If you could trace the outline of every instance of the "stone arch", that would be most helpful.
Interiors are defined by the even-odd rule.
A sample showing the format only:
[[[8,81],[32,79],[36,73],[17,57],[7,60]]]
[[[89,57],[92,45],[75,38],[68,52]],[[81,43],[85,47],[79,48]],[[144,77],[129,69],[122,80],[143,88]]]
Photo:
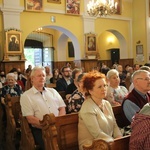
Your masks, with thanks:
[[[121,33],[116,30],[108,29],[110,30],[106,30],[108,31],[115,35],[119,42],[120,46],[120,57],[121,59],[128,58],[127,44],[127,43],[124,37]]]
[[[59,38],[58,41],[57,45],[58,45],[57,49],[59,52],[58,54],[57,52],[57,57],[59,61],[66,61],[66,51],[61,48],[65,46],[66,48],[66,43],[68,39],[69,38],[70,38],[73,44],[74,48],[75,56],[75,60],[80,60],[81,58],[80,50],[80,46],[77,38],[73,33],[68,30],[64,28],[59,26],[55,26],[49,25],[50,26],[45,26],[43,27],[54,29],[59,31],[63,33]]]

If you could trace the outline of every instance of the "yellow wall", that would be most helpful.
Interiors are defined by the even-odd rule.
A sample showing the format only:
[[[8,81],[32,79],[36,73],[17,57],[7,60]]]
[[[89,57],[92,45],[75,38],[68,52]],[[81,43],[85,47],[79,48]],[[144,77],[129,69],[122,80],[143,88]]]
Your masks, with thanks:
[[[97,19],[95,23],[96,32],[98,36],[98,44],[97,42],[98,46],[100,55],[100,57],[104,59],[102,60],[106,60],[110,59],[108,55],[106,54],[108,49],[113,48],[119,47],[118,42],[114,36],[115,39],[114,44],[110,45],[109,46],[106,40],[107,40],[108,33],[106,34],[102,34],[106,32],[104,31],[111,30],[115,30],[119,32],[126,40],[127,44],[127,50],[129,54],[129,44],[128,46],[129,40],[129,36],[130,38],[129,31],[129,21],[115,20],[116,21],[109,19],[103,19],[99,18],[101,19]]]
[[[79,41],[80,45],[80,49],[83,49],[83,30],[82,25],[83,27],[82,18],[79,16],[63,15],[57,14],[43,13],[23,12],[21,15],[21,29],[24,31],[22,36],[23,42],[24,42],[27,36],[34,30],[39,27],[44,26],[48,26],[52,25],[59,26],[66,29],[70,31],[76,36]],[[55,23],[51,23],[50,18],[52,15],[56,17],[56,21]],[[57,41],[57,37],[56,37],[54,42],[55,44]],[[56,47],[56,45],[53,46]],[[29,16],[30,14],[30,18]]]
[[[141,0],[133,0],[133,44],[134,54],[134,58],[136,58],[136,44],[137,46],[136,42],[140,40],[142,42],[139,44],[143,45],[144,55],[145,60],[144,62],[140,62],[140,64],[142,64],[146,63],[147,51],[147,35],[146,37],[147,33],[146,20],[146,6],[145,1]],[[136,59],[135,62],[136,64]]]
[[[81,54],[81,58],[83,58],[85,50],[83,23],[82,15],[80,16],[70,15],[49,13],[47,12],[31,12],[23,11],[20,16],[20,22],[21,30],[23,31],[22,36],[22,37],[23,44],[26,38],[31,32],[39,27],[53,25],[62,27],[72,32],[77,38],[79,42],[80,46]],[[102,18],[97,18],[95,21],[95,33],[97,34],[98,40],[97,46],[100,53],[100,55],[101,59],[105,60],[110,59],[110,57],[107,51],[107,49],[109,49],[113,47],[119,47],[119,44],[116,38],[117,37],[114,37],[115,41],[113,46],[109,45],[109,44],[104,42],[106,42],[106,38],[108,35],[114,36],[109,32],[106,31],[109,30],[115,30],[119,32],[125,39],[127,44],[127,51],[128,55],[130,52],[129,43],[131,42],[129,36],[130,38],[130,34],[129,30],[130,26],[128,20],[124,20],[108,19],[104,17]],[[116,17],[120,17],[129,18],[133,20],[133,24],[132,28],[133,32],[133,43],[134,55],[134,59],[135,57],[136,45],[136,41],[140,40],[142,43],[144,47],[144,55],[146,58],[146,24],[145,15],[146,17],[145,10],[145,0],[133,0],[133,4],[130,0],[122,0],[122,12],[121,16],[115,15],[113,16]],[[65,0],[61,0],[61,4],[57,4],[49,3],[48,2],[44,0],[43,2],[44,2],[43,6],[45,10],[52,9],[59,9],[60,11],[64,11],[65,9]],[[51,31],[55,34],[54,43],[54,47],[56,46],[57,42],[58,39],[61,33],[55,31]],[[81,0],[81,14],[85,13],[84,12],[84,1]],[[3,26],[2,19],[2,15],[0,15],[0,29],[2,32]],[[51,15],[56,17],[56,22],[54,23],[53,24],[50,20]],[[20,0],[20,6],[24,7],[24,0]],[[72,58],[67,58],[67,60],[72,60]],[[2,0],[0,0],[0,4],[2,4]],[[0,41],[2,44],[2,40],[0,37]],[[57,53],[56,51],[55,56],[56,58]]]
[[[119,44],[118,39],[114,36],[115,35],[107,31],[103,32],[98,38],[98,43],[97,41],[98,46],[98,50],[100,55],[100,58],[104,60],[108,60],[112,59],[110,57],[110,51],[108,51],[109,49],[114,48],[119,48]],[[108,37],[113,39],[113,41],[111,42],[108,41]]]

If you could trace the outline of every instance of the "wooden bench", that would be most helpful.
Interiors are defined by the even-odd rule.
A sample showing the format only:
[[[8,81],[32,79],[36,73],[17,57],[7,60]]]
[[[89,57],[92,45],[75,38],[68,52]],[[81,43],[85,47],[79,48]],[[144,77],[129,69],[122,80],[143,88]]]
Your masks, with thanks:
[[[116,119],[117,125],[121,128],[125,127],[126,126],[130,125],[130,123],[125,116],[123,112],[122,106],[114,106],[112,107],[114,114],[114,115]]]
[[[17,148],[14,146],[19,146],[19,141],[18,141],[19,139],[18,138],[20,130],[20,123],[19,119],[20,117],[19,115],[21,111],[20,101],[20,97],[19,96],[17,97],[12,97],[8,94],[7,96],[6,94],[5,101],[6,104],[5,105],[7,121],[6,134],[6,145],[8,148],[9,149],[13,150],[14,148],[14,150]]]
[[[62,98],[62,99],[66,99],[66,92],[64,91],[60,91],[57,93],[59,93]]]
[[[46,84],[46,87],[51,88],[57,89],[56,88],[56,84],[54,83],[49,83],[51,84]]]
[[[20,146],[20,150],[34,150],[39,148],[37,147],[39,146],[35,145],[35,142],[30,128],[27,120],[26,117],[21,116],[20,120],[21,124],[21,137]]]
[[[45,145],[45,150],[78,150],[78,115],[77,113],[75,114],[69,114],[62,116],[55,117],[54,114],[49,114],[45,115],[42,121],[41,121],[43,137]],[[122,138],[114,141],[115,142],[110,143],[106,142],[103,140],[94,140],[92,145],[90,146],[86,146],[85,145],[84,150],[128,150],[129,148],[129,137],[131,136],[126,136]]]

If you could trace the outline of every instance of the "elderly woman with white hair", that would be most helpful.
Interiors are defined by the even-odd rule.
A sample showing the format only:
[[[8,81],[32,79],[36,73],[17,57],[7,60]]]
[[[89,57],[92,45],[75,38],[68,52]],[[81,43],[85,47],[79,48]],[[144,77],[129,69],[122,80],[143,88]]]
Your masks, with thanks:
[[[4,103],[4,99],[7,94],[10,94],[11,97],[16,96],[20,96],[22,94],[22,90],[21,86],[17,84],[16,79],[16,75],[13,73],[8,73],[6,76],[6,80],[7,84],[4,86],[3,87],[1,93],[1,102]]]
[[[124,86],[120,86],[120,82],[119,73],[116,69],[110,69],[112,70],[108,71],[106,77],[107,77],[108,85],[106,99],[110,102],[112,106],[116,105],[120,105],[122,102],[124,98],[128,93],[128,91]]]
[[[22,90],[21,86],[17,84],[16,79],[16,75],[13,73],[8,73],[6,76],[6,83],[7,83],[6,85],[2,87],[1,96],[1,103],[3,111],[3,115],[2,122],[3,126],[6,127],[6,119],[7,121],[5,107],[5,102],[4,100],[7,94],[10,94],[11,97],[20,96],[22,94]]]

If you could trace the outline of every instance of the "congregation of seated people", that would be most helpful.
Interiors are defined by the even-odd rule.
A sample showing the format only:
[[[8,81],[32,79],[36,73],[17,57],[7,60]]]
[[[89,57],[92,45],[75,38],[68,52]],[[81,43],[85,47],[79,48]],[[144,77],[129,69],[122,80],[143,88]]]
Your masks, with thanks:
[[[21,71],[19,68],[12,68],[9,73],[5,75],[4,71],[0,72],[1,103],[4,114],[3,118],[3,123],[6,123],[5,103],[4,99],[6,94],[10,94],[12,96],[20,96],[20,100],[22,115],[26,117],[29,124],[36,144],[38,144],[41,149],[45,149],[43,140],[42,139],[42,132],[40,122],[45,114],[54,113],[55,116],[65,115],[67,113],[79,113],[79,119],[78,131],[79,139],[79,149],[83,150],[82,146],[85,144],[91,144],[94,139],[101,138],[111,143],[116,138],[121,138],[122,134],[115,120],[112,107],[120,105],[125,116],[131,126],[133,133],[131,131],[130,145],[131,143],[130,149],[136,149],[135,138],[137,134],[136,120],[143,116],[149,119],[150,106],[149,108],[150,96],[149,92],[150,90],[150,72],[145,70],[150,69],[147,64],[139,68],[140,65],[136,64],[133,67],[127,64],[124,69],[119,63],[109,68],[104,64],[103,64],[102,68],[97,71],[95,69],[91,69],[92,71],[83,73],[82,68],[73,68],[69,66],[63,66],[60,70],[56,68],[52,73],[49,67],[39,67],[37,66],[33,68],[30,64],[25,71]],[[49,88],[44,85],[52,83],[56,84],[56,88]],[[31,83],[30,88],[26,89],[28,77],[30,77]],[[128,84],[133,86],[131,92],[126,84],[126,79],[128,79]],[[66,95],[64,99],[58,93],[64,91]],[[148,147],[149,145],[141,141],[141,147]],[[139,139],[139,144],[142,139]],[[150,142],[148,139],[147,143]]]

